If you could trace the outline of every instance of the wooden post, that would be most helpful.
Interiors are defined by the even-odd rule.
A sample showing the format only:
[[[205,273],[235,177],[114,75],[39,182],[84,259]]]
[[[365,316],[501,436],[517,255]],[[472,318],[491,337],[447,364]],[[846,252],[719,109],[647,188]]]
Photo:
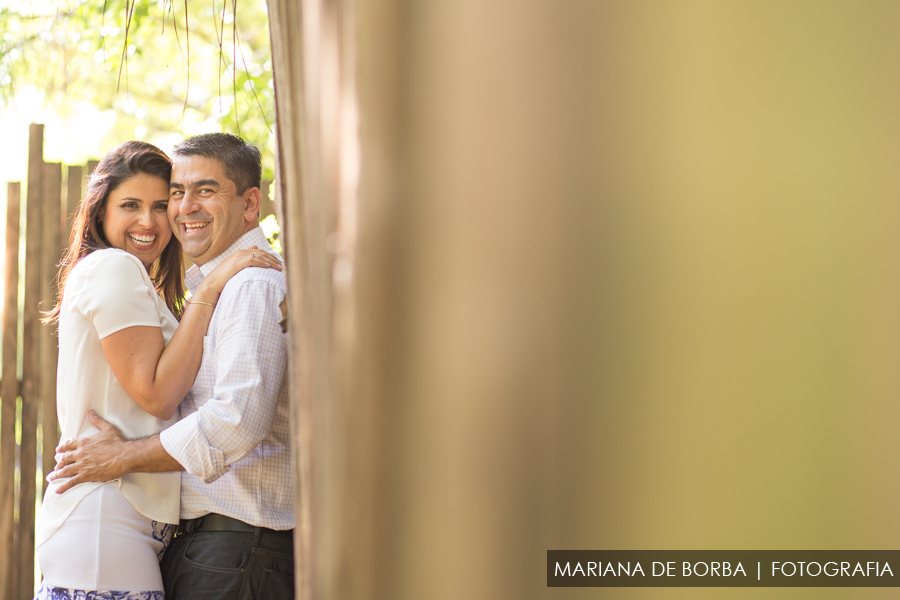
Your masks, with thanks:
[[[63,248],[67,248],[69,243],[74,214],[78,207],[80,201],[83,188],[83,168],[80,166],[73,166],[69,165],[67,169],[67,189],[65,211],[62,222],[62,227],[61,235]]]
[[[285,223],[283,207],[284,199],[283,197],[284,187],[280,182],[281,159],[280,155],[281,151],[278,147],[278,143],[276,143],[274,153],[275,157],[274,174],[274,180],[273,207],[277,222],[282,228],[282,232]],[[277,140],[277,131],[276,138]]]
[[[15,585],[16,577],[14,543],[14,514],[15,436],[16,402],[18,394],[17,356],[18,289],[19,224],[21,183],[8,183],[4,286],[2,356],[2,379],[0,385],[0,399],[2,403],[0,410],[0,549],[0,600],[13,600],[15,596]]]
[[[43,162],[42,155],[44,125],[30,124],[28,180],[26,207],[26,245],[23,344],[23,379],[20,462],[20,492],[18,533],[19,599],[33,598],[34,586],[34,536],[36,465],[36,436],[39,383],[41,376],[38,351],[40,274],[41,226]]]
[[[43,192],[43,199],[40,288],[41,306],[44,311],[51,310],[55,303],[56,294],[57,264],[60,256],[62,187],[62,168],[60,163],[46,163],[44,167]],[[58,427],[56,403],[56,384],[58,347],[57,338],[54,334],[56,327],[44,326],[39,329],[39,353],[40,367],[39,390],[42,432],[42,466],[44,475],[50,472],[55,464],[54,454],[58,439]],[[42,492],[46,490],[47,483],[44,477],[42,485]]]
[[[296,470],[295,549],[296,597],[301,598],[329,597],[320,591],[318,570],[321,558],[317,542],[320,530],[320,514],[316,495],[317,461],[320,457],[317,439],[316,402],[327,403],[323,388],[327,383],[327,364],[318,361],[328,356],[327,348],[320,345],[318,336],[331,325],[328,316],[320,312],[324,307],[318,298],[309,297],[308,292],[314,290],[327,294],[328,286],[317,266],[325,247],[321,214],[316,208],[322,204],[322,174],[320,169],[317,133],[323,128],[319,122],[317,45],[320,25],[311,18],[308,25],[304,18],[317,1],[268,0],[269,23],[272,42],[273,71],[276,75],[276,115],[279,165],[276,169],[282,213],[282,246],[286,260],[285,269],[288,285],[288,306],[290,335],[288,368],[293,401],[291,407],[292,433]],[[306,213],[311,206],[314,213]]]

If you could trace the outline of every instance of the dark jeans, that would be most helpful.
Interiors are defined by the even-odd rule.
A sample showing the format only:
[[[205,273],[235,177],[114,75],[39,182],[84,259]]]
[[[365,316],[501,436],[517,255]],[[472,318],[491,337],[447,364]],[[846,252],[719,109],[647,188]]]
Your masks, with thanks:
[[[294,598],[293,532],[264,532],[257,529],[257,533],[231,532],[199,532],[182,534],[174,538],[161,563],[166,600],[290,600]]]

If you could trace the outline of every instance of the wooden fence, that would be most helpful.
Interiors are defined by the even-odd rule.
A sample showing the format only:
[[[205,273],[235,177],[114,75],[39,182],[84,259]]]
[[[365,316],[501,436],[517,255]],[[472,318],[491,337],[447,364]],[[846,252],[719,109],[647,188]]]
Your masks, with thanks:
[[[34,526],[36,498],[44,489],[43,475],[53,468],[58,432],[55,401],[57,345],[50,329],[40,325],[40,310],[49,308],[58,261],[67,242],[71,215],[80,199],[84,176],[96,163],[83,167],[44,162],[43,157],[43,125],[31,124],[29,137],[27,185],[23,199],[21,182],[7,183],[7,217],[5,254],[2,359],[0,375],[0,525],[0,600],[24,600],[34,596]],[[23,210],[25,218],[23,228],[20,223]]]
[[[4,302],[2,314],[2,356],[0,369],[0,600],[30,600],[34,592],[34,528],[36,501],[47,486],[43,476],[55,466],[54,452],[59,436],[56,407],[57,341],[50,328],[40,326],[40,311],[49,309],[53,297],[58,263],[67,244],[73,214],[80,202],[86,178],[99,162],[90,160],[84,167],[45,162],[43,158],[44,125],[31,124],[29,137],[27,185],[23,199],[21,182],[7,183],[7,215],[4,272]],[[263,182],[261,218],[274,213],[274,206],[268,199],[269,182]],[[24,227],[20,224],[24,212]]]

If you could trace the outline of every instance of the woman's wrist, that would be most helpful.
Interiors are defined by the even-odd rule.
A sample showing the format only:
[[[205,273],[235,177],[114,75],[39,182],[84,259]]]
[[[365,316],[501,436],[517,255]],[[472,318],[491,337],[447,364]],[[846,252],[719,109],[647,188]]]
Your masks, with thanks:
[[[219,297],[219,293],[208,286],[201,285],[192,295],[188,301],[191,302],[215,305]]]

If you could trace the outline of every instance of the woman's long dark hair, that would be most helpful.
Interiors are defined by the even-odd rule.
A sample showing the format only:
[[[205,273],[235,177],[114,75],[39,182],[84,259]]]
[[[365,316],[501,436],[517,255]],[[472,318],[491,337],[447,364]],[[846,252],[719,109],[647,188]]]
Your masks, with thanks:
[[[129,141],[108,152],[100,162],[89,179],[85,196],[75,215],[68,249],[59,266],[57,302],[53,309],[45,314],[44,323],[58,322],[66,282],[74,266],[84,257],[97,250],[112,247],[105,235],[100,220],[105,211],[109,195],[126,180],[142,173],[158,177],[168,183],[171,175],[171,162],[167,155],[154,145],[140,141]],[[158,292],[174,315],[179,319],[183,308],[184,293],[182,249],[173,235],[160,257],[151,267],[150,275]]]

